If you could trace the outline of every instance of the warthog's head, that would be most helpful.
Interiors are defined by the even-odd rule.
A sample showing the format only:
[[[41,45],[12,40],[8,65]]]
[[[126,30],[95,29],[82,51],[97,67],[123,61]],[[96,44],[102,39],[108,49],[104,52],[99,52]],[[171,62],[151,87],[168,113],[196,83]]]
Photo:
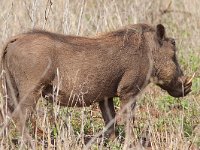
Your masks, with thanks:
[[[192,78],[189,78],[183,75],[183,73],[178,63],[177,57],[176,54],[176,44],[174,39],[173,38],[169,38],[165,36],[165,29],[163,25],[160,24],[156,26],[155,42],[156,41],[157,41],[155,50],[153,50],[153,72],[152,76],[155,83],[155,79],[157,80],[156,84],[160,86],[160,87],[168,92],[171,96],[176,97],[182,97],[188,94],[191,90],[192,82]]]

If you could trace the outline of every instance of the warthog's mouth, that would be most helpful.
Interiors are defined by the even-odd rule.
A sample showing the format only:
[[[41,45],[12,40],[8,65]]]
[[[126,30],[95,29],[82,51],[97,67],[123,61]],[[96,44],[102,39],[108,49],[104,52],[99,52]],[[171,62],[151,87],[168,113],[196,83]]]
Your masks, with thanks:
[[[183,97],[187,95],[187,94],[191,92],[192,80],[194,76],[194,75],[191,77],[187,77],[183,76],[178,78],[178,79],[172,81],[169,85],[166,86],[162,85],[164,86],[160,86],[167,91],[171,96],[176,97]]]
[[[187,95],[187,94],[191,92],[192,80],[194,76],[193,74],[193,77],[189,78],[191,77],[184,77],[186,76],[180,77],[178,78],[178,82],[177,80],[174,85],[172,82],[171,89],[169,86],[169,89],[167,91],[171,96],[176,97],[183,97]]]

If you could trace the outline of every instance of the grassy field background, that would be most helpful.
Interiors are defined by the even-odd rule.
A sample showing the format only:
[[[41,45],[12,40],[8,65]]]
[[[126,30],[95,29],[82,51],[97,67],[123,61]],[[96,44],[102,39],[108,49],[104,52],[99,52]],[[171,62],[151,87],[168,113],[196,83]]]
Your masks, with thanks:
[[[139,98],[136,110],[136,119],[133,130],[135,138],[132,140],[135,144],[135,149],[142,149],[138,143],[146,141],[146,147],[143,149],[170,150],[185,150],[189,149],[193,150],[200,149],[200,8],[200,0],[97,0],[30,0],[0,0],[0,49],[11,36],[36,28],[37,28],[59,33],[86,36],[93,36],[100,33],[110,31],[119,28],[124,25],[138,23],[145,23],[154,25],[161,23],[166,27],[167,35],[175,38],[177,44],[179,61],[185,74],[192,75],[195,71],[195,77],[193,81],[192,92],[186,97],[177,99],[170,96],[159,88],[152,84],[147,87]],[[34,116],[36,126],[39,128],[36,135],[31,129],[32,123],[28,123],[35,143],[36,149],[84,149],[83,138],[84,135],[93,135],[102,130],[104,124],[97,106],[95,105],[88,108],[62,108],[58,106],[49,104],[41,99],[38,104],[37,111]],[[28,149],[28,145],[22,142],[18,144],[14,144],[13,140],[17,137],[14,126],[9,132],[8,136],[4,137],[0,137],[0,149]],[[125,149],[123,142],[124,134],[123,130],[125,126],[121,125],[118,129],[120,133],[120,138],[113,141],[107,141],[106,145],[101,143],[95,142],[90,149]],[[119,109],[120,102],[118,98],[115,99],[116,109]],[[55,146],[50,145],[52,134],[55,138]],[[2,107],[2,100],[0,100],[0,107]],[[39,129],[43,130],[45,134],[41,131]]]

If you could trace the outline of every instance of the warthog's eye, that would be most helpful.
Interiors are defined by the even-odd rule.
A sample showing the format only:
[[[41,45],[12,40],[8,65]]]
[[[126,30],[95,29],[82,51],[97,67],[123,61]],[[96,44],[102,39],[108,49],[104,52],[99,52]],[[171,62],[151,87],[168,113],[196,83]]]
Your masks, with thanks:
[[[176,44],[175,39],[172,39],[171,42],[175,47]]]

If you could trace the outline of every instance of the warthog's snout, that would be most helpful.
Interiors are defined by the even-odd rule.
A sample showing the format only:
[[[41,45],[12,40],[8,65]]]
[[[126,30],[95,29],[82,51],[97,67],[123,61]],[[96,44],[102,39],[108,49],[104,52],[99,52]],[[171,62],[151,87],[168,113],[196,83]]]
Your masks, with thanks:
[[[183,76],[179,77],[176,81],[172,81],[171,84],[169,84],[168,88],[166,88],[167,91],[171,96],[176,97],[183,97],[187,95],[187,94],[191,92],[192,80],[194,76],[194,75],[191,77]]]
[[[177,84],[175,84],[174,88],[173,86],[168,90],[167,91],[171,96],[176,97],[181,97],[185,96],[189,93],[191,92],[192,80],[190,80],[191,78],[183,76],[183,77],[178,78]]]

